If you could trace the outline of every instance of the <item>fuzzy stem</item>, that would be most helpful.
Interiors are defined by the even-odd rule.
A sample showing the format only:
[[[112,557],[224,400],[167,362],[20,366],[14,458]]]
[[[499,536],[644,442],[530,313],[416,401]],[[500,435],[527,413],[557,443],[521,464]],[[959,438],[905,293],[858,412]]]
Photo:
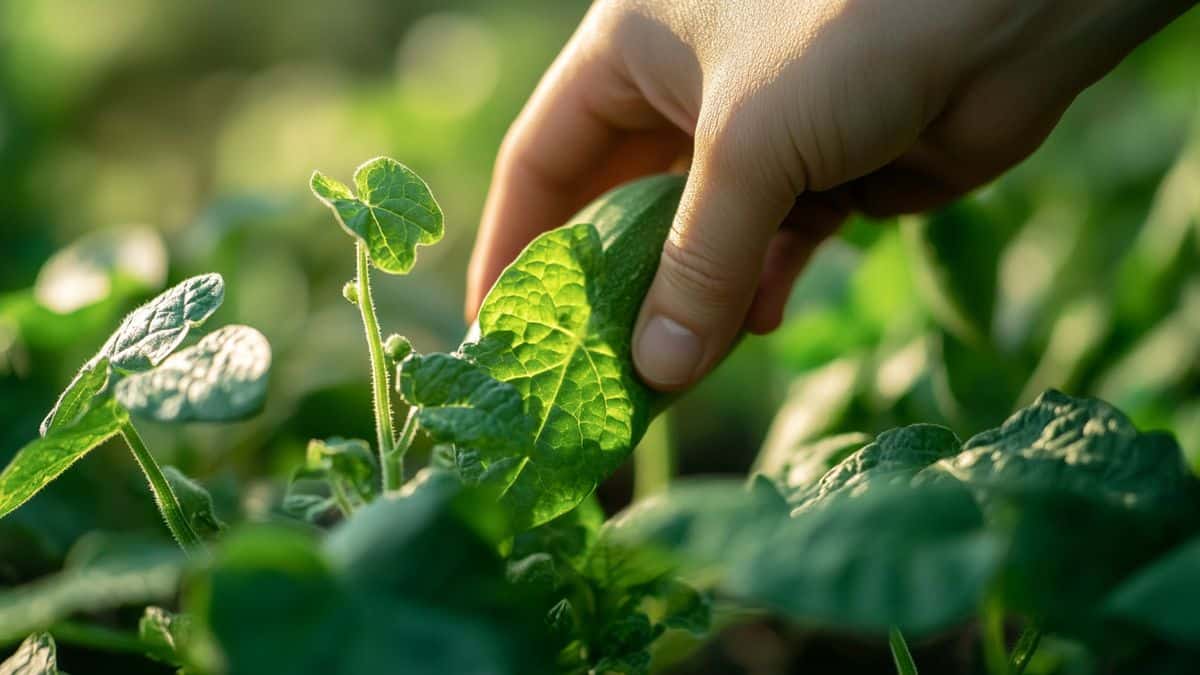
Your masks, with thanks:
[[[395,446],[388,368],[383,349],[382,340],[371,292],[369,273],[369,256],[365,245],[362,241],[356,243],[357,263],[357,303],[361,314],[370,356],[373,393],[373,404],[376,424],[377,442],[384,491],[395,489],[399,482],[391,467],[392,457]]]
[[[901,632],[898,627],[892,626],[889,631],[889,644],[898,675],[919,675],[916,666],[907,644]]]
[[[127,421],[121,427],[121,434],[148,481],[156,503],[168,528],[179,545],[190,556],[204,550],[204,544],[189,523],[176,495],[155,460],[131,422]]]
[[[396,445],[393,474],[397,479],[398,484],[404,480],[404,460],[406,455],[415,439],[417,431],[420,427],[418,416],[419,410],[418,406],[411,406],[408,411]]]

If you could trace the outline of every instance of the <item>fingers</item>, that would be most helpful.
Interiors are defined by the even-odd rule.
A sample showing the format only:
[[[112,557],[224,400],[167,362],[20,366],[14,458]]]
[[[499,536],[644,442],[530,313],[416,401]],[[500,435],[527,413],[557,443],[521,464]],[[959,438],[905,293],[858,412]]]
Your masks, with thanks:
[[[507,135],[500,152],[468,272],[467,320],[472,321],[486,292],[503,269],[529,241],[541,233],[558,226],[591,199],[608,188],[633,177],[665,168],[685,145],[686,136],[665,126],[665,122],[618,70],[608,52],[609,46],[595,41],[586,21],[552,66]]]
[[[660,390],[677,390],[687,387],[705,374],[725,355],[739,332],[755,294],[767,248],[778,226],[792,204],[793,196],[783,192],[769,193],[739,169],[740,162],[724,142],[716,149],[697,142],[695,159],[671,233],[665,246],[656,277],[644,302],[634,334],[633,351],[637,371],[648,384]]]

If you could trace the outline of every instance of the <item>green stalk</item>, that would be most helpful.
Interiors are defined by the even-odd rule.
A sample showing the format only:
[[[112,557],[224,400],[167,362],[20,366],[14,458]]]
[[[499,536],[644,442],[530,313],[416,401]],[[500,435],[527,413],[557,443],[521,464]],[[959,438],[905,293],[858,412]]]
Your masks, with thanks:
[[[105,627],[80,623],[72,621],[63,621],[49,627],[49,631],[56,640],[63,643],[90,648],[103,651],[161,656],[168,656],[158,647],[142,640],[135,634],[120,631]]]
[[[404,460],[406,455],[415,439],[419,424],[418,414],[420,409],[416,406],[411,406],[408,410],[403,427],[401,428],[394,455],[394,471],[403,481],[404,471]]]
[[[918,671],[908,646],[901,632],[898,627],[892,626],[889,631],[889,644],[898,675],[918,675]]]
[[[1003,605],[999,597],[993,596],[985,600],[982,612],[981,622],[982,632],[982,645],[987,672],[991,675],[1008,675],[1009,670],[1005,631],[1005,614]]]
[[[121,427],[121,434],[147,479],[159,510],[176,541],[189,556],[205,550],[203,542],[190,525],[176,495],[161,470],[159,466],[130,421],[126,421]]]
[[[356,243],[357,263],[357,301],[366,335],[371,364],[374,409],[379,457],[384,491],[398,488],[402,479],[392,467],[395,442],[388,371],[370,286],[368,253],[364,243],[360,241]]]
[[[1034,622],[1030,622],[1023,630],[1010,656],[1009,665],[1009,675],[1022,675],[1037,648],[1040,641],[1041,631]]]
[[[650,425],[646,433],[634,452],[634,501],[664,492],[668,487],[675,471],[673,450],[671,442],[669,415],[663,415]]]

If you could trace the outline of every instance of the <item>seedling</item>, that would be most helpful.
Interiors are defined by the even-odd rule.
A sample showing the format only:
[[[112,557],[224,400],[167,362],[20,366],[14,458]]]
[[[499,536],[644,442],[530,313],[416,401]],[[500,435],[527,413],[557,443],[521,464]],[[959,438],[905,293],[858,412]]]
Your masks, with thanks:
[[[87,453],[114,436],[121,435],[147,479],[157,505],[174,539],[190,554],[204,549],[199,527],[216,522],[203,489],[171,469],[165,474],[137,431],[132,420],[137,416],[168,423],[235,421],[257,412],[264,402],[271,357],[268,342],[256,329],[238,325],[227,326],[201,338],[197,343],[176,352],[190,334],[215,312],[224,298],[224,281],[217,273],[188,278],[132,312],[91,359],[84,364],[41,424],[41,437],[21,449],[0,475],[0,518],[15,510]]]

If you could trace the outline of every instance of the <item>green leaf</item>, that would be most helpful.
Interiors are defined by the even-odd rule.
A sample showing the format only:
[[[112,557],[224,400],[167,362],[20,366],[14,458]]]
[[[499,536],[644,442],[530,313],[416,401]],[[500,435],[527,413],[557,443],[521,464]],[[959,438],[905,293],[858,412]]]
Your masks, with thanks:
[[[193,630],[192,619],[187,615],[171,613],[157,606],[151,606],[146,608],[138,623],[138,634],[140,639],[150,647],[149,654],[152,658],[163,659],[173,665],[179,666],[184,664],[183,652],[192,637]]]
[[[518,530],[544,523],[574,507],[623,462],[644,433],[659,398],[639,380],[633,369],[630,344],[634,321],[653,276],[682,191],[682,177],[658,176],[626,185],[599,199],[575,219],[582,222],[540,235],[501,275],[480,308],[477,337],[460,346],[459,356],[480,366],[494,379],[511,384],[519,394],[533,430],[532,440],[518,435],[479,458],[485,465],[507,463],[504,471],[494,473],[500,495]],[[480,429],[495,430],[505,421],[466,424],[463,439],[455,438],[455,427],[436,430],[443,440],[469,445],[481,439]],[[483,399],[507,411],[510,398],[485,380],[483,384],[497,391]],[[443,407],[450,400],[469,400],[460,395],[449,399],[443,386],[428,407]],[[409,382],[409,402],[426,408],[426,401],[415,399],[421,383]]]
[[[176,593],[184,562],[180,549],[157,545],[120,548],[88,560],[72,564],[62,571],[29,584],[0,592],[0,642],[15,639],[32,631],[50,627],[57,621],[79,612],[106,610],[129,605],[168,600]]]
[[[211,273],[189,278],[162,293],[132,312],[123,322],[102,348],[99,355],[108,357],[113,367],[121,371],[140,372],[159,364],[181,344],[192,328],[199,326],[217,310],[224,299],[224,281],[220,274]]]
[[[1200,605],[1200,538],[1193,538],[1135,574],[1116,589],[1106,602],[1105,613],[1110,616],[1141,627],[1170,641],[1200,647],[1200,624],[1197,620],[1197,609]]]
[[[109,360],[103,356],[98,356],[84,364],[67,387],[61,394],[55,405],[42,422],[39,429],[41,436],[46,436],[54,431],[69,427],[80,419],[92,406],[95,400],[107,387],[109,380]]]
[[[203,485],[187,476],[173,466],[164,466],[163,473],[177,498],[190,527],[202,538],[211,539],[221,534],[226,526],[216,515],[212,498]]]
[[[261,333],[247,326],[232,325],[223,327],[206,336],[195,345],[170,356],[153,370],[131,375],[118,382],[115,393],[117,400],[133,414],[165,422],[221,422],[242,419],[259,411],[265,399],[271,356],[269,343]]]
[[[38,633],[29,636],[22,642],[17,651],[0,665],[0,675],[60,675],[61,671],[57,668],[57,656],[56,645],[52,637],[46,633]]]
[[[21,449],[0,475],[0,518],[15,510],[87,453],[118,433],[123,423],[128,419],[127,414],[115,401],[110,400],[89,411],[73,425],[53,431],[49,435],[36,439]]]
[[[86,363],[61,395],[40,426],[41,435],[45,436],[54,430],[70,425],[87,411],[108,384],[110,366],[122,372],[140,372],[159,364],[181,344],[191,329],[201,324],[220,306],[224,296],[224,282],[220,274],[206,274],[187,279],[157,296],[127,316],[94,357]]]
[[[968,491],[952,482],[913,488],[905,485],[876,487],[858,496],[842,492],[820,508],[804,511],[781,526],[750,555],[736,560],[724,585],[731,594],[761,602],[802,620],[883,634],[893,625],[912,635],[928,635],[970,615],[999,566],[1004,548],[1000,539],[985,530],[982,514]]]
[[[712,614],[712,605],[708,595],[697,590],[693,587],[676,579],[666,579],[655,586],[651,592],[654,598],[660,605],[657,615],[657,622],[668,628],[684,630],[695,635],[702,635],[708,632],[711,626]]]
[[[944,471],[977,488],[992,492],[1066,493],[1103,501],[1120,508],[1177,514],[1181,505],[1191,506],[1197,482],[1188,471],[1181,451],[1169,433],[1140,433],[1122,413],[1103,401],[1071,397],[1050,389],[1029,406],[1017,412],[1000,427],[979,434],[967,441],[961,454],[938,463],[932,470]]]
[[[336,507],[345,517],[374,500],[380,489],[377,458],[365,440],[334,437],[326,440],[311,440],[308,445],[305,465],[294,476],[284,503],[285,509],[294,514],[314,522]],[[318,487],[324,492],[320,495],[313,490]]]
[[[961,448],[961,443],[953,432],[943,427],[929,424],[917,424],[886,431],[876,437],[875,441],[855,452],[828,471],[815,486],[799,495],[797,509],[811,508],[838,493],[859,493],[876,484],[906,483],[919,471],[942,459],[956,455]]]
[[[379,269],[390,274],[407,274],[415,263],[417,246],[436,243],[443,236],[443,218],[442,211],[425,182],[409,168],[390,158],[380,157],[362,164],[355,172],[354,181],[358,196],[354,195],[346,185],[315,171],[310,182],[313,193],[334,211],[339,222],[346,231],[366,244],[372,262]]]

